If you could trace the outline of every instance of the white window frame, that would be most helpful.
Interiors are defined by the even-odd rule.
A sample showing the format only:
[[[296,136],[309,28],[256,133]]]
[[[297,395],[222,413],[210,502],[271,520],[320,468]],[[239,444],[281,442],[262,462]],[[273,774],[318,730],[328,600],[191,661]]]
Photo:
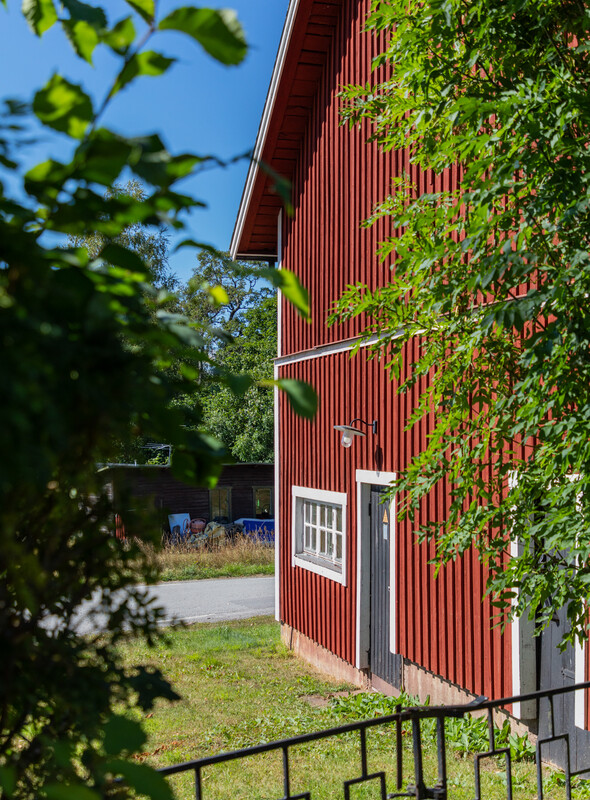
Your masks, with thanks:
[[[292,566],[303,568],[346,586],[347,564],[347,512],[348,498],[346,493],[329,491],[297,486],[292,486]],[[342,558],[340,562],[304,553],[303,548],[303,521],[301,513],[301,507],[304,501],[308,501],[333,505],[341,507],[342,530]]]

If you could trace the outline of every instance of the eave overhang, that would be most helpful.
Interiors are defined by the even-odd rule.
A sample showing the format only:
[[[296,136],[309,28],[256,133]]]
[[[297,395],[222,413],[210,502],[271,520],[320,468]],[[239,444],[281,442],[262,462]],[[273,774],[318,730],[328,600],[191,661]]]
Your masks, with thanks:
[[[341,0],[291,0],[285,22],[257,137],[239,208],[230,246],[231,258],[277,261],[277,221],[279,212],[283,206],[283,200],[274,188],[273,173],[292,182],[303,136],[333,36],[333,31],[342,7]]]

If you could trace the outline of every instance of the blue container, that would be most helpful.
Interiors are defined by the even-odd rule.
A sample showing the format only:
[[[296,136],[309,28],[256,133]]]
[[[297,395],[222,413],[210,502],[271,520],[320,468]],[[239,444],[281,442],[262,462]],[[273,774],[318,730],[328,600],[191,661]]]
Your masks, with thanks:
[[[244,534],[249,536],[254,539],[270,544],[274,544],[274,519],[265,520],[250,518],[244,518],[239,520],[239,523],[243,526]]]

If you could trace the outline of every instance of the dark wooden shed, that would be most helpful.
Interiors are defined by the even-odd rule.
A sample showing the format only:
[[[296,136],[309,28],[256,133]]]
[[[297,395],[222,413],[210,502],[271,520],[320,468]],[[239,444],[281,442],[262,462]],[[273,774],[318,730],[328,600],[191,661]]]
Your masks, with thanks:
[[[168,514],[188,513],[191,518],[199,517],[209,521],[216,519],[231,521],[241,518],[271,518],[274,513],[274,468],[273,464],[249,463],[225,465],[216,487],[209,489],[188,485],[175,478],[167,466],[110,465],[103,470],[105,481],[111,485],[116,506],[128,530],[133,524],[133,520],[141,518],[143,526],[146,519],[153,519],[158,531],[166,527]]]

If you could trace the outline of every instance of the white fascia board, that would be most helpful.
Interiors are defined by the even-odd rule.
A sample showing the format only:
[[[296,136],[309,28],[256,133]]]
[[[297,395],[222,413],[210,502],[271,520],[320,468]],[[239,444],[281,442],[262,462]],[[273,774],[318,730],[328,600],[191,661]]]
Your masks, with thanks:
[[[356,337],[325,345],[319,345],[310,349],[279,357],[275,361],[278,367],[300,362],[319,358],[352,350],[355,346],[366,347],[377,343],[381,337],[378,335],[374,335],[364,340],[360,337]]]
[[[264,149],[270,121],[278,93],[278,89],[286,59],[286,55],[294,27],[294,23],[299,5],[299,0],[290,0],[269,88],[257,136],[252,159],[249,168],[230,245],[230,257],[235,260],[238,255],[238,244],[240,240],[250,203],[255,181],[259,168],[259,164]]]
[[[280,515],[276,510],[281,508],[280,481],[280,456],[281,452],[280,445],[279,399],[279,388],[275,385],[273,393],[274,397],[274,475],[275,527],[274,531],[275,537],[275,618],[277,622],[281,622],[280,587],[280,570],[281,544]],[[278,369],[275,365],[274,370],[274,380],[278,380]]]

